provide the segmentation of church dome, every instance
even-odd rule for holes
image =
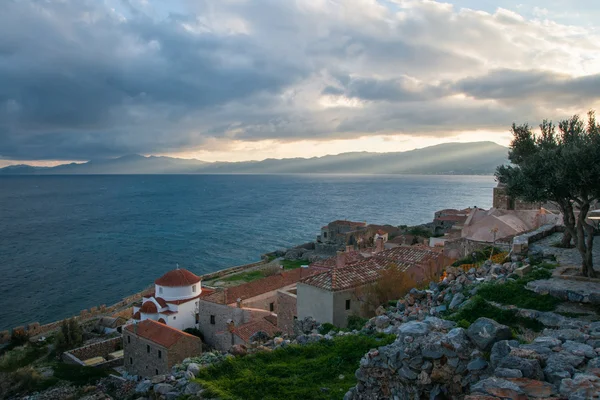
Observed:
[[[201,278],[191,272],[184,269],[177,269],[168,272],[161,277],[156,280],[154,284],[166,287],[179,287],[190,286],[197,283],[201,281]]]

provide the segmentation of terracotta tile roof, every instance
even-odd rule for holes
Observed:
[[[136,311],[138,312],[134,313],[132,318],[138,320],[142,319],[141,318],[141,316],[140,311]]]
[[[125,330],[139,337],[149,340],[166,348],[169,348],[183,338],[190,338],[199,342],[201,342],[200,338],[189,334],[161,323],[151,320],[145,320],[136,324],[131,324],[125,327]]]
[[[254,321],[252,321],[234,328],[234,334],[246,342],[248,342],[251,336],[260,331],[267,333],[270,337],[280,330],[274,325],[268,321],[264,318],[261,318]]]
[[[157,285],[169,287],[173,287],[190,286],[201,281],[200,277],[187,270],[183,269],[176,269],[168,272],[161,277],[156,280],[155,283]]]
[[[155,297],[155,299],[159,304],[161,307],[162,308],[167,307],[167,303],[163,298],[159,297]]]
[[[140,310],[141,313],[149,313],[151,314],[159,312],[154,302],[150,300],[148,300],[142,304],[142,306]]]
[[[264,317],[267,321],[276,326],[277,324],[277,316],[273,315],[269,315]]]
[[[357,226],[366,226],[366,223],[364,222],[357,222],[345,220],[335,220],[337,221],[330,222],[327,226],[336,225]]]
[[[388,240],[388,243],[399,244],[407,243],[405,244],[410,245],[414,242],[415,236],[408,234],[404,234],[396,236],[392,239]]]
[[[375,254],[370,258],[338,268],[332,268],[331,270],[314,275],[304,279],[300,282],[313,286],[330,291],[337,291],[350,289],[376,281],[379,276],[380,271],[390,265],[393,264],[405,271],[413,267],[419,267],[425,265],[430,261],[443,257],[441,253],[428,248],[417,246],[410,247],[398,247],[386,250]]]
[[[224,298],[225,304],[231,304],[236,302],[238,298],[244,300],[296,283],[303,278],[319,272],[314,269],[308,268],[297,268],[292,270],[279,273],[275,275],[243,284],[234,287],[226,288],[224,291]]]
[[[329,269],[336,267],[336,256],[323,260],[317,261],[310,264],[310,268]],[[356,251],[352,251],[350,252],[346,252],[344,253],[346,264],[351,264],[363,260],[364,256],[360,252]]]

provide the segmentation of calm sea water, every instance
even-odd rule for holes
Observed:
[[[36,321],[45,323],[76,314],[82,309],[101,304],[111,304],[148,286],[155,278],[178,265],[199,274],[258,260],[261,254],[314,239],[322,225],[334,219],[350,219],[372,223],[415,224],[431,221],[434,211],[445,208],[491,207],[494,179],[490,176],[413,176],[193,175],[163,176],[0,176],[0,329]]]

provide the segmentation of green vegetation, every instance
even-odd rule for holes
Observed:
[[[350,331],[357,330],[361,330],[364,326],[368,320],[367,318],[363,318],[355,315],[349,315],[347,319],[347,329]]]
[[[485,284],[480,287],[477,294],[486,300],[508,305],[514,305],[520,308],[532,309],[540,311],[553,311],[561,301],[554,297],[547,294],[541,295],[526,289],[525,286],[530,281],[541,279],[547,279],[551,277],[551,273],[548,267],[555,267],[550,264],[544,264],[537,267],[524,277],[519,279],[501,284]]]
[[[54,377],[58,379],[68,381],[78,386],[89,385],[101,378],[108,376],[108,372],[104,369],[84,366],[61,363],[59,363],[54,366]]]
[[[78,322],[74,318],[70,318],[72,319],[62,321],[60,330],[56,336],[56,346],[57,350],[61,352],[69,350],[75,348],[79,346],[83,343],[83,332]]]
[[[283,266],[285,270],[289,270],[299,268],[303,265],[307,265],[310,263],[306,260],[281,260],[280,262]]]
[[[431,237],[433,234],[430,230],[420,226],[414,226],[408,228],[407,233],[412,235],[414,236],[418,236],[422,237],[427,238]]]
[[[445,318],[457,322],[463,327],[468,323],[469,325],[479,318],[484,317],[492,319],[500,323],[508,326],[518,331],[524,328],[530,329],[537,332],[541,331],[545,327],[541,323],[534,319],[522,317],[516,315],[516,310],[504,310],[491,304],[482,297],[478,295],[470,299],[468,303],[457,312]]]
[[[270,266],[270,267],[244,272],[233,274],[222,278],[218,278],[214,281],[233,282],[241,283],[244,282],[249,282],[271,276],[279,272],[281,270],[275,266]],[[303,265],[309,264],[309,262],[305,260],[281,260],[280,263],[283,267],[284,270],[290,270],[299,268]],[[270,256],[270,261],[272,261]]]
[[[187,328],[183,330],[185,332],[200,338],[202,341],[203,343],[204,341],[204,336],[200,329],[196,328]]]
[[[286,399],[341,399],[348,389],[357,383],[354,374],[361,357],[371,349],[393,342],[396,336],[386,335],[382,338],[360,335],[350,335],[336,338],[330,341],[323,341],[303,346],[295,345],[269,352],[260,353],[240,358],[233,358],[200,371],[197,381],[207,390],[202,395],[229,399],[265,400]]]
[[[0,360],[0,372],[12,372],[17,370],[30,364],[44,355],[47,351],[46,346],[34,344],[27,344],[27,345],[15,348],[5,353]]]

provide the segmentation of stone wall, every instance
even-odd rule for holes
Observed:
[[[455,259],[463,258],[476,251],[483,250],[483,249],[492,245],[492,243],[486,242],[480,242],[464,238],[458,238],[460,239],[449,240],[445,242],[443,254],[447,257]],[[510,251],[510,243],[498,239],[494,246],[504,251]]]
[[[202,280],[211,280],[215,278],[218,278],[222,276],[239,272],[243,271],[247,269],[266,264],[269,261],[265,258],[260,261],[248,264],[233,267],[221,270],[206,274],[200,276]]]
[[[251,318],[251,311],[241,308],[231,307],[227,305],[215,303],[203,300],[199,300],[199,328],[203,334],[205,342],[209,345],[220,350],[227,350],[231,345],[231,335],[228,330],[228,322],[233,321],[236,326],[249,322]],[[211,316],[214,316],[214,324],[212,319]]]
[[[128,332],[123,335],[124,351],[124,364],[125,368],[129,374],[147,377],[156,375],[169,373],[167,349],[155,343]]]
[[[63,358],[63,362],[73,362],[73,357],[77,360],[83,361],[94,357],[102,357],[106,358],[109,354],[122,348],[122,337],[116,337],[101,342],[97,342],[89,345],[74,349],[64,353]],[[67,355],[73,356],[71,358]]]
[[[295,294],[285,291],[277,291],[277,303],[278,307],[277,318],[277,327],[283,332],[290,335],[294,333],[294,321],[297,316],[297,297]]]
[[[533,231],[525,233],[521,235],[515,236],[512,243],[512,253],[515,255],[526,255],[530,244],[540,240],[557,232],[564,232],[564,226],[552,225],[544,225],[539,228]]]

